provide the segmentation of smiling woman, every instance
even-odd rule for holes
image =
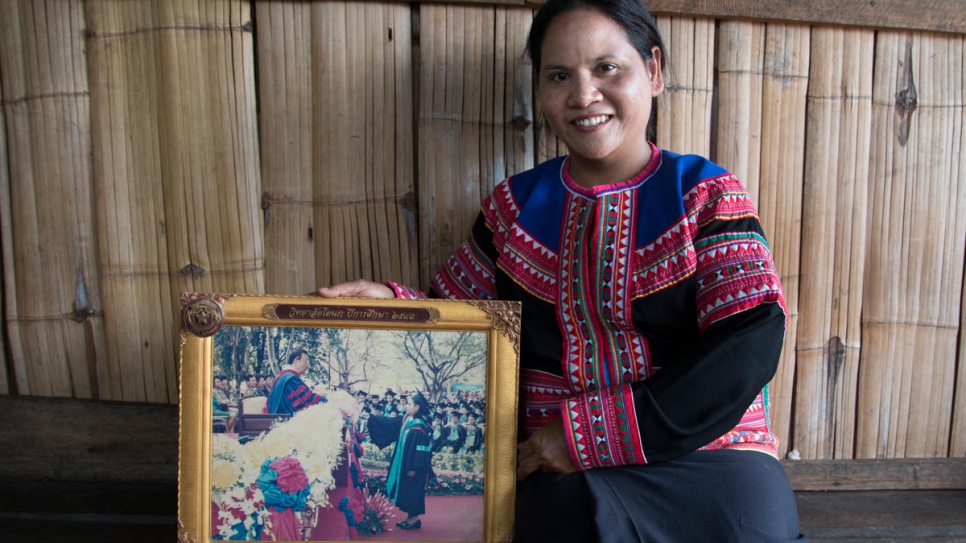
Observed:
[[[429,295],[448,298],[522,300],[521,332],[522,434],[518,455],[514,542],[739,541],[745,543],[799,540],[797,505],[777,455],[777,441],[767,417],[767,383],[775,373],[785,333],[784,295],[757,214],[745,189],[734,175],[703,157],[663,151],[647,139],[654,98],[662,92],[664,47],[649,11],[637,0],[549,0],[534,17],[527,48],[537,74],[537,98],[549,126],[570,152],[504,180],[486,199],[470,237],[435,275]],[[321,296],[427,296],[409,287],[358,280],[318,290]]]

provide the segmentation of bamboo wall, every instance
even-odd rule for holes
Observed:
[[[198,0],[0,0],[0,244],[2,248],[4,325],[0,393],[176,403],[177,294],[190,291],[296,294],[348,278],[392,279],[424,288],[437,265],[465,238],[482,198],[499,179],[563,151],[538,121],[529,62],[521,55],[532,11],[526,6],[442,3]],[[686,17],[684,2],[657,0],[653,3],[669,52],[668,88],[659,103],[658,144],[666,149],[708,155],[743,178],[759,208],[785,286],[790,320],[782,362],[771,388],[772,416],[785,450],[796,449],[806,458],[966,456],[966,371],[960,334],[966,313],[963,288],[966,215],[964,28],[961,15],[906,25],[889,1],[863,24],[849,24],[819,2],[814,12],[731,17],[712,11],[741,3],[690,2]]]

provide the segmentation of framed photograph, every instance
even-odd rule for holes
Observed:
[[[520,305],[516,302],[297,297],[193,293],[181,295],[179,541],[393,541],[502,543],[512,538],[515,487]]]

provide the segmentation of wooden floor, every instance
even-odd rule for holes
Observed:
[[[148,543],[177,541],[177,407],[0,396],[0,511],[0,540],[21,543]],[[798,501],[801,527],[813,543],[903,543],[920,541],[931,543],[966,542],[966,458],[889,460],[805,461],[784,463]]]

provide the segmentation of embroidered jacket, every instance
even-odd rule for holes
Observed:
[[[670,460],[697,449],[738,448],[755,449],[777,456],[777,443],[767,424],[767,385],[776,370],[786,325],[781,286],[753,204],[739,181],[721,167],[701,157],[679,155],[654,148],[650,165],[633,180],[587,189],[569,178],[567,157],[555,158],[500,183],[484,202],[470,238],[459,247],[432,281],[433,294],[449,298],[522,300],[521,364],[523,427],[530,434],[551,419],[563,419],[574,465],[586,468]],[[399,297],[421,296],[418,292],[390,282]]]

